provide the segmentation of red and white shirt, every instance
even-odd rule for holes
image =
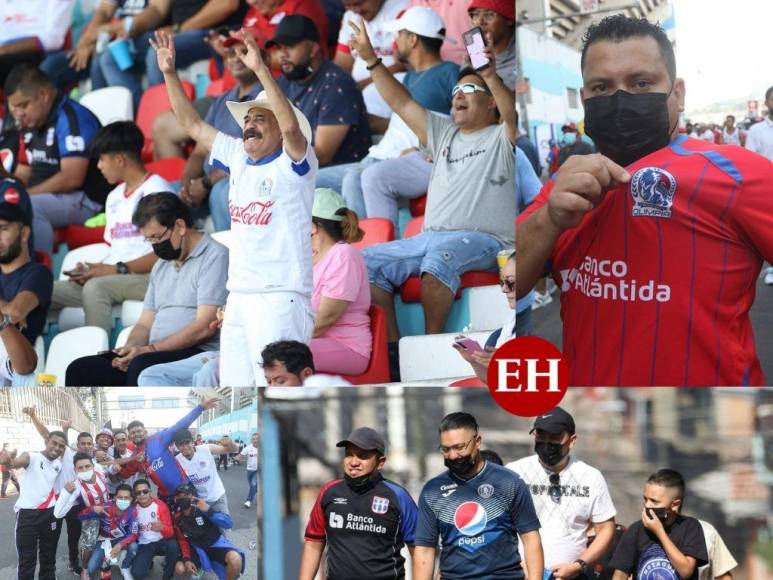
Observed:
[[[54,513],[55,517],[60,518],[64,517],[76,503],[80,500],[84,507],[91,507],[106,504],[109,500],[109,493],[105,476],[100,471],[95,471],[94,476],[94,482],[91,483],[77,479],[74,481],[75,489],[71,494],[66,488],[62,489],[56,503]]]
[[[13,511],[17,512],[21,509],[45,509],[54,507],[57,499],[57,495],[54,489],[55,483],[62,470],[62,460],[58,458],[53,460],[48,459],[40,452],[31,452],[29,456],[29,463],[24,472],[23,485]]]
[[[172,537],[174,533],[171,515],[167,506],[163,501],[154,498],[152,502],[147,507],[143,507],[137,503],[134,504],[136,511],[136,518],[132,534],[137,534],[139,544],[149,544],[163,539]],[[161,532],[154,531],[150,527],[153,523],[161,521],[163,527]]]

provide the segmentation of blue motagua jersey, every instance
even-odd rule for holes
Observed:
[[[487,462],[475,477],[465,481],[447,471],[429,481],[421,491],[415,545],[437,548],[440,540],[440,570],[443,580],[460,580],[474,578],[478,580],[508,579],[519,580],[524,578],[518,548],[517,534],[538,530],[540,526],[528,488],[518,475],[503,467]]]

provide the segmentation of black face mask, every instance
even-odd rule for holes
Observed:
[[[669,508],[645,508],[650,513],[651,517],[653,515],[660,520],[664,525],[667,521],[669,516]]]
[[[374,472],[364,475],[358,477],[354,477],[344,474],[346,484],[356,493],[362,493],[368,490],[382,478],[380,470],[375,470]]]
[[[182,245],[178,248],[174,248],[171,242],[171,238],[152,245],[153,251],[160,259],[169,261],[178,259],[180,257],[182,250]]]
[[[547,466],[553,466],[558,464],[565,458],[568,453],[564,453],[562,445],[558,443],[546,442],[535,442],[535,452],[543,464]]]
[[[182,510],[186,510],[191,507],[191,499],[186,497],[187,498],[182,498],[175,500],[175,504]]]
[[[620,165],[626,166],[653,152],[663,148],[669,144],[671,131],[667,102],[670,93],[648,93],[634,94],[620,90],[610,96],[589,97],[584,103],[585,115],[585,132],[594,142],[601,153]]]
[[[444,458],[444,466],[449,469],[452,473],[458,477],[464,478],[467,475],[474,469],[475,462],[471,454],[466,456],[454,459]]]

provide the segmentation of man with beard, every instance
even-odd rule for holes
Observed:
[[[413,580],[432,580],[437,546],[440,541],[440,574],[442,578],[475,578],[479,580],[494,580],[500,578],[520,580],[525,579],[518,550],[517,537],[523,542],[528,580],[543,580],[543,552],[539,531],[540,526],[528,488],[521,479],[508,469],[485,461],[481,456],[481,438],[475,418],[468,413],[457,412],[444,416],[439,428],[441,452],[448,470],[426,483],[420,496],[413,568]]]
[[[37,364],[37,356],[32,346],[42,331],[51,299],[53,284],[52,272],[44,266],[31,261],[28,242],[32,231],[30,217],[18,204],[2,201],[0,206],[0,340],[0,384],[4,386],[25,384],[31,380],[31,376]]]
[[[508,464],[507,468],[519,475],[529,488],[541,526],[540,533],[544,550],[545,570],[551,570],[555,579],[590,578],[593,565],[608,552],[614,537],[616,512],[604,478],[600,471],[569,455],[577,442],[574,420],[571,415],[560,407],[556,407],[545,415],[537,418],[530,433],[534,434],[536,454]],[[592,529],[596,534],[592,544],[588,545],[588,533]]]
[[[46,439],[44,452],[25,452],[17,457],[15,450],[10,453],[10,468],[25,468],[25,487],[21,490],[14,508],[16,515],[15,542],[18,559],[18,578],[23,579],[34,578],[36,565],[39,560],[38,580],[55,580],[55,561],[57,546],[61,529],[61,521],[54,517],[54,508],[56,501],[55,485],[59,478],[62,468],[61,456],[67,445],[66,435],[59,431],[52,431]]]
[[[769,193],[773,177],[773,164],[750,151],[699,141],[678,133],[679,112],[684,108],[685,82],[677,77],[673,46],[661,28],[644,20],[615,14],[588,28],[581,57],[585,130],[601,154],[570,157],[517,221],[518,255],[517,297],[524,297],[541,277],[550,273],[561,290],[563,349],[570,385],[665,386],[766,385],[757,354],[749,314],[763,260],[773,262],[773,199]]]
[[[250,35],[242,31],[245,47],[236,50],[244,63],[255,72],[264,89],[255,100],[243,102],[226,102],[229,110],[244,131],[242,140],[230,137],[204,122],[187,99],[175,70],[175,51],[172,37],[158,30],[155,43],[160,67],[164,74],[173,110],[190,137],[212,151],[211,161],[230,172],[229,206],[233,233],[227,287],[229,292],[221,334],[220,386],[264,385],[260,354],[265,345],[280,339],[310,342],[314,324],[311,300],[312,283],[311,212],[318,163],[312,145],[311,127],[305,116],[286,99],[263,60],[258,46]]]
[[[323,552],[327,546],[327,577],[331,580],[359,580],[365,578],[373,580],[405,579],[404,559],[399,553],[405,544],[412,556],[417,507],[407,490],[382,476],[381,472],[386,461],[386,445],[382,436],[372,428],[362,427],[353,430],[347,438],[337,443],[337,447],[345,447],[343,463],[344,479],[336,479],[325,484],[320,492],[309,516],[298,580],[314,580],[319,568]]]
[[[359,161],[366,156],[370,143],[370,131],[362,95],[351,76],[337,65],[325,58],[321,47],[318,27],[309,17],[298,14],[285,17],[279,24],[273,39],[266,43],[266,49],[277,47],[282,75],[278,80],[278,85],[287,97],[308,119],[313,131],[314,150],[320,166],[335,165]]]

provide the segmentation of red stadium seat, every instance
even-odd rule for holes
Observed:
[[[346,380],[355,385],[370,385],[390,382],[388,347],[387,346],[386,318],[383,309],[376,305],[371,305],[369,312],[371,323],[371,330],[373,338],[373,343],[369,366],[364,374],[353,376],[343,376]]]
[[[181,179],[186,163],[185,158],[175,157],[168,158],[146,163],[146,169],[151,173],[156,174],[171,182],[176,181]]]
[[[351,244],[358,249],[362,250],[373,244],[389,242],[395,240],[395,229],[392,221],[384,218],[365,218],[359,221],[360,228],[366,233],[364,237],[361,241]]]
[[[416,217],[423,216],[425,213],[426,204],[427,200],[427,194],[417,198],[410,199],[409,206],[411,216]]]
[[[224,92],[223,87],[223,79],[221,78],[210,82],[205,92],[205,96],[209,96],[216,97],[220,95]]]
[[[450,387],[474,388],[475,387],[487,387],[477,376],[469,377],[468,378],[460,379],[448,385]]]
[[[66,234],[65,241],[69,250],[95,243],[105,243],[104,234],[105,227],[88,227],[75,225],[71,225],[66,228]]]
[[[47,253],[42,251],[38,251],[36,250],[34,254],[34,261],[41,264],[45,266],[50,270],[54,269],[51,256]]]
[[[481,271],[470,271],[461,275],[461,283],[459,289],[455,295],[455,299],[460,299],[462,288],[481,286],[494,285],[499,283],[499,277],[498,273]],[[415,303],[421,301],[421,282],[419,276],[411,276],[403,285],[400,290],[401,299],[406,303]],[[404,239],[412,237],[420,233],[424,222],[424,216],[411,219],[406,225],[404,232]]]
[[[151,161],[153,148],[152,138],[153,124],[156,117],[161,113],[171,108],[165,83],[150,87],[144,91],[139,104],[136,117],[136,122],[145,137],[145,145],[143,149],[142,155],[143,161]],[[194,84],[183,80],[182,85],[184,91],[189,100],[193,100],[195,92]]]

